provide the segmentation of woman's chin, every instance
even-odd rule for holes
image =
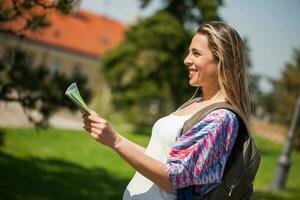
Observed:
[[[194,81],[192,80],[194,79],[190,79],[189,81],[189,85],[195,87],[199,87],[199,85]]]

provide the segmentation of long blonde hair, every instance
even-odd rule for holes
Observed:
[[[248,75],[245,62],[245,51],[242,40],[238,33],[231,27],[221,22],[210,22],[202,25],[198,28],[197,33],[203,34],[207,36],[210,51],[211,51],[215,58],[218,62],[217,73],[218,82],[221,90],[230,104],[240,111],[243,118],[248,122],[251,112],[251,105],[249,87],[248,79]]]

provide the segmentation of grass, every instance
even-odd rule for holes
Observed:
[[[260,151],[262,155],[261,165],[256,176],[255,183],[255,190],[254,199],[261,199],[284,200],[296,200],[300,199],[300,176],[299,172],[300,166],[300,152],[293,151],[291,161],[292,159],[292,164],[289,173],[287,184],[287,189],[283,191],[277,192],[271,191],[270,188],[273,178],[274,173],[278,158],[282,150],[282,145],[263,139],[256,135],[255,140]]]
[[[123,191],[134,173],[133,169],[123,161],[114,152],[107,148],[100,145],[94,141],[86,134],[80,131],[73,131],[49,129],[50,130],[37,131],[33,129],[3,129],[5,134],[1,136],[5,145],[0,148],[0,199],[11,200],[23,199],[28,200],[33,200],[37,199],[42,200],[69,200],[88,199],[114,200],[121,199]],[[285,200],[300,199],[300,178],[298,170],[300,169],[300,153],[294,152],[292,156],[293,162],[290,171],[287,186],[287,190],[280,192],[273,192],[268,189],[272,179],[276,162],[281,149],[281,145],[256,137],[256,140],[262,154],[262,162],[255,181],[255,190],[254,199],[281,199]],[[142,145],[146,146],[149,140],[149,135],[145,134],[136,134],[124,132],[125,136]]]

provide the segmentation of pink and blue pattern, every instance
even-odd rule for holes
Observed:
[[[238,118],[234,113],[227,109],[219,109],[214,111],[213,111],[197,124],[177,138],[175,143],[169,153],[168,160],[165,167],[173,188],[176,190],[192,186],[196,194],[202,195],[210,191],[221,183],[226,162],[234,144],[238,131]]]

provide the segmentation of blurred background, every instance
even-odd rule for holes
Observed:
[[[124,190],[134,173],[133,169],[118,157],[115,153],[91,140],[83,131],[80,112],[64,94],[69,84],[76,82],[83,98],[91,109],[95,110],[102,116],[108,119],[119,132],[145,147],[149,140],[152,126],[159,117],[167,115],[192,96],[194,89],[188,85],[188,72],[183,63],[190,41],[198,26],[205,22],[216,20],[224,21],[236,29],[243,38],[246,53],[252,92],[253,112],[251,120],[251,131],[262,154],[261,165],[256,177],[254,199],[280,199],[291,200],[300,198],[300,177],[298,171],[300,167],[300,131],[299,127],[300,93],[300,0],[282,1],[278,0],[252,1],[224,0],[122,0],[0,0],[0,199],[110,199],[121,199]]]

